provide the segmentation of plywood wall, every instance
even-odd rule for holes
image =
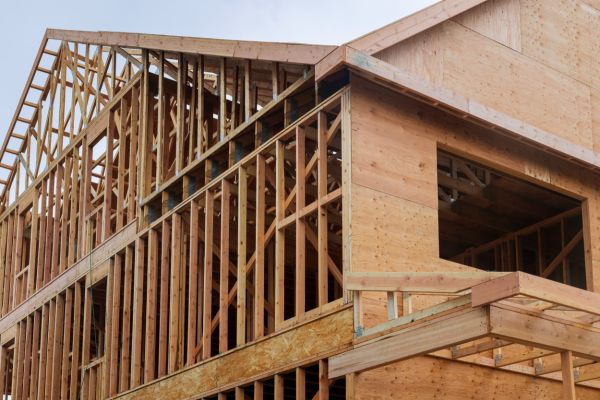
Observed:
[[[352,271],[403,271],[460,270],[468,267],[439,259],[438,243],[437,188],[437,149],[442,148],[526,180],[583,200],[586,204],[588,257],[589,269],[588,285],[600,292],[600,177],[560,159],[449,115],[353,75],[351,79],[352,105],[352,266]]]
[[[355,387],[356,399],[367,400],[400,399],[406,400],[429,399],[461,400],[465,399],[524,400],[559,400],[563,398],[561,382],[532,378],[525,375],[507,372],[479,366],[429,357],[419,357],[358,374],[355,379]],[[577,387],[577,400],[598,399],[598,390],[582,387]]]
[[[483,4],[406,41],[395,45],[381,52],[375,56],[432,82],[445,87],[580,145],[600,151],[600,135],[598,97],[600,93],[600,40],[600,3],[596,0],[489,0]]]

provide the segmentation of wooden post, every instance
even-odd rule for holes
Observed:
[[[139,184],[139,195],[143,197],[147,196],[151,190],[150,186],[152,159],[152,136],[151,115],[153,114],[150,90],[150,74],[149,70],[150,66],[149,53],[147,49],[143,49],[142,52],[142,92],[142,102],[140,118],[141,128],[140,153],[140,166],[139,171],[140,175]]]
[[[140,110],[139,94],[140,94],[139,86],[135,85],[131,90],[131,110],[129,154],[129,177],[127,197],[127,223],[131,222],[138,214],[136,201],[138,189],[138,181],[141,185],[141,178],[138,177],[138,164],[141,160],[141,157],[144,150],[139,151],[138,145]]]
[[[143,238],[137,238],[135,242],[134,282],[133,295],[132,330],[132,350],[131,373],[131,387],[139,386],[141,382],[142,372],[142,360],[143,312],[144,290],[144,272],[145,250],[145,244]]]
[[[279,223],[285,218],[285,199],[286,195],[285,190],[285,152],[284,143],[278,140],[276,143],[276,158],[275,162],[276,186],[276,213],[275,217],[276,221],[275,236],[275,330],[277,331],[284,320],[284,305],[285,295],[284,290],[285,268],[285,229],[279,227]]]
[[[222,182],[221,201],[221,218],[220,229],[221,233],[220,244],[220,277],[219,300],[219,352],[225,352],[228,348],[228,322],[229,294],[229,273],[230,221],[230,202],[231,190],[229,181],[224,178]]]
[[[329,400],[329,387],[330,383],[328,377],[328,363],[327,359],[319,360],[319,400]]]
[[[319,207],[318,212],[318,250],[318,302],[319,306],[325,305],[328,301],[328,225],[327,208],[325,204],[321,204],[322,199],[327,195],[328,188],[327,155],[327,121],[325,112],[321,111],[318,114],[318,140],[317,152],[318,172],[317,170],[318,179],[317,186]]]
[[[214,208],[214,194],[208,189],[205,194],[205,243],[204,282],[204,297],[203,304],[204,310],[202,348],[203,359],[208,359],[211,355],[212,311],[213,270],[213,262]]]
[[[576,400],[575,390],[575,386],[573,372],[573,359],[571,351],[562,351],[561,354],[562,378],[563,386],[563,398],[566,400]]]
[[[245,400],[245,398],[244,389],[241,387],[236,387],[235,390],[235,400]]]
[[[164,52],[160,51],[158,78],[159,83],[158,96],[158,112],[157,135],[157,152],[156,161],[157,165],[156,170],[156,186],[155,190],[158,190],[159,186],[162,182],[163,176],[164,159],[165,133],[164,121],[165,117],[165,102],[164,79],[165,57]]]
[[[126,98],[122,98],[120,102],[119,114],[120,122],[118,129],[119,136],[118,141],[119,145],[118,150],[119,154],[118,158],[117,175],[117,193],[116,216],[116,231],[119,231],[124,225],[124,203],[126,198],[125,187],[125,183],[126,161],[128,157],[125,156],[125,152],[127,139],[127,114],[129,110]],[[113,119],[116,115],[115,111],[108,119]]]
[[[70,400],[76,400],[78,392],[77,388],[80,380],[79,376],[80,358],[80,348],[79,344],[81,340],[80,330],[81,332],[81,316],[82,292],[83,290],[80,282],[76,282],[75,285],[74,302],[73,335],[73,348],[71,356],[71,363]]]
[[[57,300],[56,298],[51,301],[49,305],[48,342],[46,359],[48,368],[45,371],[45,390],[46,396],[52,398],[53,394],[52,388],[53,386],[53,376],[55,361],[54,355],[56,348],[56,342],[55,338],[56,328],[56,318]]]
[[[342,242],[343,250],[342,254],[343,274],[347,276],[352,261],[351,257],[352,253],[351,232],[351,215],[350,211],[351,207],[351,197],[350,192],[352,184],[351,149],[352,132],[351,131],[351,100],[350,91],[345,91],[341,97],[341,125],[342,159],[342,221]],[[343,301],[346,303],[352,300],[349,292],[344,289],[343,294]]]
[[[189,259],[188,308],[187,354],[187,365],[195,364],[195,355],[197,343],[198,306],[199,252],[199,239],[200,219],[198,203],[195,199],[190,202],[190,229],[189,252]]]
[[[388,320],[390,320],[398,318],[398,308],[397,293],[395,292],[387,292],[387,304],[388,316]]]
[[[102,225],[101,233],[102,237],[102,240],[106,240],[111,234],[112,195],[113,169],[113,151],[116,128],[114,118],[108,118],[108,127],[106,139],[105,171],[104,184],[104,195]]]
[[[164,376],[167,372],[167,356],[168,328],[168,315],[169,293],[169,256],[171,225],[169,219],[164,219],[162,225],[161,255],[160,272],[160,305],[159,328],[158,370],[158,377]]]
[[[170,301],[169,324],[169,335],[168,372],[171,373],[178,369],[177,361],[179,354],[179,349],[178,345],[179,339],[179,305],[180,299],[179,292],[181,260],[181,215],[175,212],[172,216],[171,260],[170,283]]]
[[[305,311],[305,278],[305,258],[306,230],[304,218],[299,215],[305,204],[305,184],[306,180],[305,171],[305,135],[304,128],[298,126],[296,129],[296,261],[295,292],[296,302],[295,307],[296,317],[300,317]]]
[[[265,179],[266,171],[265,160],[263,156],[259,154],[256,158],[256,197],[255,238],[256,242],[255,247],[256,256],[255,260],[254,291],[254,304],[255,308],[254,325],[255,340],[264,336],[264,307],[265,301],[264,296],[265,284],[264,286],[265,276]]]
[[[187,87],[186,80],[187,82],[187,63],[182,53],[179,53],[178,62],[177,85],[177,113],[176,132],[175,163],[176,175],[183,169],[185,151],[184,147],[185,133],[186,96],[185,92]]]
[[[233,131],[237,125],[237,119],[238,111],[237,104],[239,99],[238,96],[239,71],[239,66],[236,65],[234,68],[232,88],[231,114],[230,117],[230,131]]]
[[[200,56],[200,59],[196,71],[198,84],[197,91],[198,104],[196,129],[197,127],[197,157],[199,158],[201,154],[203,154],[206,143],[205,137],[204,122],[204,109],[205,105],[204,92],[204,56]]]
[[[158,234],[156,230],[151,229],[148,234],[148,259],[147,282],[146,305],[146,324],[145,345],[144,382],[149,382],[155,378],[156,329],[157,307],[158,271],[158,250],[159,246],[158,239]]]
[[[100,375],[100,381],[99,390],[101,398],[109,396],[110,386],[109,366],[112,359],[112,353],[106,350],[111,348],[111,341],[112,337],[110,333],[112,330],[112,316],[111,309],[112,305],[113,287],[112,281],[113,277],[109,270],[106,279],[106,290],[104,316],[104,326],[106,334],[103,334],[100,340],[104,339],[104,353],[97,367]]]
[[[218,76],[219,82],[219,135],[221,141],[226,136],[226,106],[227,102],[226,95],[226,74],[227,70],[225,58],[221,58],[220,61],[219,78]]]
[[[237,327],[236,331],[237,337],[237,345],[240,346],[244,344],[246,340],[246,264],[247,254],[246,255],[247,244],[247,171],[242,165],[238,170],[238,246],[237,277],[238,292],[237,301]]]
[[[244,68],[244,113],[245,121],[249,120],[252,114],[251,113],[252,108],[251,104],[252,98],[251,93],[252,71],[252,67],[251,60],[246,60]]]
[[[132,285],[133,277],[133,252],[130,246],[127,246],[125,250],[124,277],[123,294],[124,292],[122,318],[121,351],[121,356],[119,362],[120,371],[119,390],[124,391],[130,389],[130,372],[131,352],[130,347],[132,330],[131,329],[131,318],[133,289]]]
[[[120,327],[119,323],[121,311],[121,298],[120,294],[122,270],[122,259],[120,254],[116,254],[111,263],[113,279],[112,282],[113,287],[112,306],[113,323],[112,324],[112,332],[109,332],[112,336],[110,352],[115,356],[111,358],[111,361],[109,367],[109,394],[112,396],[118,394],[118,383],[120,359],[118,356],[119,352],[120,334]]]
[[[296,399],[299,400],[306,400],[306,372],[304,368],[300,367],[296,368]]]
[[[283,375],[279,374],[276,374],[274,378],[274,400],[284,400],[284,380]]]
[[[264,386],[263,382],[259,381],[255,381],[254,384],[254,400],[263,400],[264,394]]]
[[[29,391],[29,398],[33,399],[37,396],[37,392],[39,372],[39,352],[40,346],[41,324],[41,310],[37,309],[34,313],[33,318],[33,328],[31,369]],[[0,371],[3,371],[2,367],[0,365]],[[0,389],[0,395],[4,392]]]
[[[273,62],[272,65],[272,91],[273,99],[277,99],[277,97],[281,90],[280,86],[280,82],[279,63],[277,62]]]
[[[83,332],[82,355],[82,366],[87,366],[90,361],[90,347],[92,320],[92,303],[91,288],[86,288],[84,303]],[[81,399],[86,400],[89,394],[89,371],[83,369],[81,372],[82,376]],[[43,371],[42,366],[40,366],[40,370]]]
[[[70,370],[69,369],[69,356],[72,350],[70,345],[71,343],[70,339],[72,334],[73,324],[73,296],[74,288],[67,288],[65,298],[65,312],[63,336],[63,351],[61,364],[62,364],[60,391],[60,399],[66,399],[67,397],[69,387],[68,382]],[[30,375],[28,370],[26,376]],[[27,393],[28,389],[24,392]]]
[[[16,328],[15,341],[13,357],[13,369],[12,393],[15,399],[21,399],[22,386],[23,374],[23,360],[24,356],[23,352],[24,346],[25,326],[25,322],[18,322]]]
[[[7,387],[6,383],[7,367],[7,351],[4,346],[0,345],[0,399],[4,399],[5,392]]]

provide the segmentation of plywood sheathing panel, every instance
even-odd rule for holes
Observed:
[[[352,185],[353,229],[352,271],[372,271],[389,272],[403,270],[419,270],[433,259],[439,256],[437,234],[438,230],[437,217],[437,210],[403,198],[380,192],[357,184]]]
[[[364,400],[407,399],[442,398],[446,400],[462,400],[466,398],[479,399],[510,400],[517,398],[521,400],[562,400],[561,382],[532,378],[528,376],[470,364],[428,357],[418,357],[361,373],[356,375],[356,397]],[[577,399],[584,400],[598,398],[598,390],[577,386]]]
[[[521,0],[521,22],[523,54],[561,72],[593,87],[600,88],[600,77],[598,73],[600,66],[600,59],[598,55],[600,48],[598,37],[600,33],[600,10],[592,7],[580,0],[545,1],[541,0]]]
[[[486,1],[487,0],[441,0],[424,9],[382,27],[353,40],[346,44],[352,47],[367,54],[371,55],[418,34],[446,20],[462,13]]]
[[[591,95],[592,113],[592,120],[593,142],[593,150],[598,153],[600,153],[600,89],[592,89]]]
[[[562,137],[587,148],[592,148],[590,89],[584,84],[530,59],[453,22],[449,21],[442,26],[442,34],[444,38],[444,81],[448,88],[488,106]]]
[[[395,160],[389,163],[381,163],[382,168],[392,169],[384,174],[395,174],[398,182],[412,179],[420,164],[435,158],[436,146],[466,157],[522,179],[568,195],[587,200],[590,211],[589,244],[589,258],[591,265],[589,285],[600,292],[600,219],[600,178],[592,172],[574,167],[568,162],[452,116],[432,107],[424,105],[359,77],[353,75],[351,79],[352,93],[353,160]],[[451,262],[440,264],[437,247],[437,194],[436,177],[427,168],[421,172],[420,180],[430,179],[431,184],[423,184],[418,192],[413,193],[409,185],[381,185],[379,180],[360,176],[369,166],[356,161],[352,174],[353,181],[352,192],[352,270],[391,271],[422,271],[432,268],[449,271],[459,265]],[[396,136],[398,143],[431,143],[415,147],[420,150],[418,155],[403,151],[397,153],[396,148],[376,145],[378,137]],[[376,115],[372,112],[369,120],[361,121],[362,115],[368,115],[374,104],[378,104]],[[371,142],[360,142],[361,146],[353,144],[363,136],[374,138]]]
[[[160,380],[123,394],[116,398],[123,399],[171,398],[178,399],[197,397],[216,389],[221,390],[234,383],[261,377],[265,374],[280,370],[317,359],[321,355],[326,356],[350,346],[353,338],[352,310],[347,307],[337,312],[249,345],[232,351],[224,355],[178,372]]]
[[[416,36],[410,38],[398,44],[388,48],[376,54],[375,57],[400,68],[413,75],[423,78],[436,85],[443,85],[443,55],[441,39],[442,38],[437,29],[430,29]]]
[[[454,21],[476,32],[510,48],[517,51],[521,50],[520,0],[489,0],[464,13],[454,17]]]
[[[591,88],[584,83],[537,61],[454,21],[447,21],[405,42],[400,42],[375,56],[394,65],[417,77],[444,87],[465,97],[587,148],[593,149],[593,141],[591,121]],[[467,18],[468,13],[461,18]]]
[[[596,10],[600,10],[600,1],[598,0],[582,0],[583,2],[584,3],[596,9]]]
[[[593,142],[592,147],[595,152],[600,152],[600,109],[598,101],[600,94],[600,59],[598,55],[600,51],[600,43],[598,39],[600,32],[600,3],[596,0],[563,0],[559,1],[521,0],[521,28],[522,32],[523,54],[566,75],[570,76],[591,87],[591,103]]]

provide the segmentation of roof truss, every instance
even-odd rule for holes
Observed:
[[[306,76],[315,60],[330,51],[331,47],[287,44],[228,41],[133,34],[48,30],[43,39],[8,131],[0,150],[0,210],[4,210],[30,187],[86,129],[119,94],[142,75],[144,51],[148,53],[149,73],[155,75],[162,70],[166,79],[165,84],[175,86],[179,78],[180,63],[185,67],[184,79],[188,87],[192,88],[197,68],[202,68],[204,89],[208,96],[227,96],[225,104],[235,98],[238,102],[244,95],[239,93],[240,87],[249,86],[247,94],[251,93],[254,113],[277,97],[291,83]],[[222,73],[226,76],[223,81],[219,78]],[[224,92],[220,92],[220,85],[224,85]]]

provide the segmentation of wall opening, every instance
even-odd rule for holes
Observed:
[[[439,251],[442,258],[488,271],[521,271],[585,289],[586,283],[581,205],[580,201],[443,151],[438,151],[437,163],[438,171],[438,201]]]

